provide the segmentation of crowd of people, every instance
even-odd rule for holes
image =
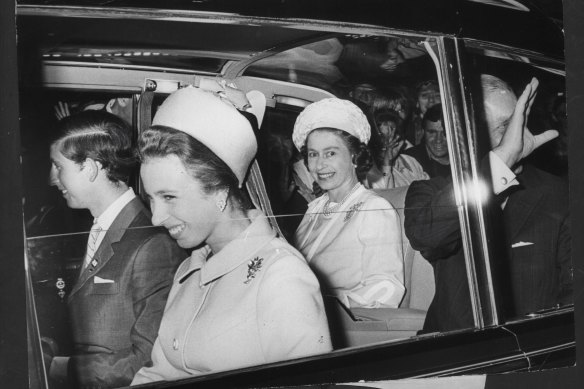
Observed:
[[[190,86],[172,93],[157,110],[150,129],[140,134],[137,150],[132,150],[129,123],[104,108],[71,114],[60,105],[60,132],[51,145],[51,183],[59,190],[71,208],[89,210],[94,219],[81,272],[67,300],[73,324],[74,355],[46,355],[45,361],[52,380],[75,382],[82,387],[111,387],[167,380],[329,352],[333,347],[325,306],[327,297],[334,297],[348,308],[398,308],[405,294],[402,224],[410,241],[434,267],[436,290],[422,331],[429,332],[468,328],[474,325],[439,88],[434,80],[419,83],[414,104],[403,87],[380,90],[368,84],[355,85],[348,99],[327,98],[308,105],[297,117],[291,138],[300,158],[296,160],[286,144],[289,175],[299,182],[285,188],[288,197],[299,185],[308,208],[289,243],[272,229],[265,214],[251,205],[243,187],[248,170],[257,153],[256,126],[261,119],[251,120],[226,96]],[[494,211],[504,227],[508,250],[505,268],[509,278],[509,314],[525,314],[571,301],[572,283],[567,195],[561,179],[522,163],[534,150],[557,136],[556,130],[533,135],[526,126],[539,83],[533,78],[518,99],[503,79],[482,75],[485,125],[491,141],[491,150],[485,158],[484,176],[491,178],[495,201]],[[374,190],[407,187],[405,222],[400,220],[394,207]],[[129,186],[129,173],[138,165],[149,211]],[[127,106],[116,100],[110,107]]]

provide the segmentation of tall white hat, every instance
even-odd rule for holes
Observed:
[[[206,146],[218,156],[235,174],[241,187],[249,167],[257,151],[257,141],[250,123],[234,106],[226,97],[197,87],[185,87],[174,92],[166,99],[155,114],[152,125],[160,125],[170,127],[188,134]]]

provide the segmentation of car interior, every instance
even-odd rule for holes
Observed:
[[[417,82],[433,79],[442,84],[442,60],[436,56],[437,37],[408,33],[384,34],[363,28],[346,27],[346,32],[329,32],[322,28],[286,28],[274,24],[260,27],[248,24],[211,24],[209,20],[182,22],[158,21],[158,30],[138,19],[123,25],[104,19],[72,19],[62,23],[30,17],[21,19],[21,62],[34,65],[23,66],[21,97],[26,202],[25,214],[28,245],[40,332],[66,341],[66,312],[63,301],[79,267],[91,221],[88,213],[69,210],[47,182],[49,169],[48,144],[66,105],[69,113],[90,109],[125,109],[125,119],[132,125],[134,139],[149,125],[156,109],[168,94],[187,85],[203,86],[218,83],[232,85],[244,91],[260,91],[266,99],[266,109],[258,135],[259,149],[256,162],[251,167],[246,185],[251,202],[263,210],[283,237],[290,240],[306,208],[306,200],[288,201],[281,189],[282,180],[292,179],[282,173],[300,159],[291,142],[292,127],[299,112],[310,103],[328,97],[351,98],[354,85],[365,84],[400,86],[412,91]],[[434,294],[434,277],[432,267],[409,243],[403,228],[404,201],[408,186],[375,190],[392,204],[400,217],[406,293],[399,308],[347,308],[334,298],[326,296],[330,323],[337,347],[352,347],[387,341],[401,341],[416,335],[422,328],[426,312]],[[516,60],[477,45],[469,48],[478,71],[497,67],[494,62]],[[552,79],[561,72],[534,61],[542,77]],[[564,87],[557,81],[546,93],[552,95]],[[134,187],[140,187],[139,177],[135,176]]]

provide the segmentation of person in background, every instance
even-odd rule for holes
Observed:
[[[142,180],[151,205],[153,224],[165,227],[182,248],[194,249],[191,256],[183,262],[176,273],[158,335],[152,353],[153,364],[140,370],[133,379],[132,385],[164,380],[175,380],[191,376],[261,364],[328,352],[332,347],[320,288],[317,280],[301,254],[275,233],[262,211],[249,208],[242,186],[249,167],[257,151],[257,143],[250,121],[235,108],[229,95],[223,99],[214,93],[193,87],[177,90],[165,100],[153,118],[153,126],[142,134],[139,142]]]
[[[150,355],[176,268],[186,255],[163,229],[151,227],[150,214],[128,184],[129,177],[136,165],[130,139],[130,131],[124,122],[113,114],[101,111],[86,111],[61,120],[61,134],[51,145],[50,153],[52,162],[50,181],[62,194],[70,208],[89,210],[95,220],[89,236],[85,258],[77,281],[70,293],[67,302],[70,313],[74,354],[70,356],[56,356],[46,360],[52,380],[67,381],[74,387],[116,387],[128,385],[137,371],[150,362]]]
[[[311,104],[300,113],[294,126],[293,139],[295,146],[301,151],[308,169],[316,182],[326,193],[312,201],[295,235],[295,245],[304,255],[324,286],[325,293],[337,297],[346,307],[398,307],[404,294],[404,276],[400,225],[397,213],[387,201],[361,185],[360,181],[371,166],[371,159],[367,145],[371,135],[370,125],[362,111],[354,104],[349,101],[336,98],[328,98]]]
[[[131,97],[118,97],[110,99],[106,102],[100,102],[92,101],[75,107],[75,111],[73,113],[93,110],[98,111],[105,111],[113,114],[124,120],[127,125],[131,126],[133,122],[133,106]],[[66,102],[58,101],[56,105],[54,106],[55,116],[59,121],[72,115],[72,108],[70,104]]]
[[[414,158],[428,175],[430,177],[442,176],[446,177],[451,175],[448,147],[447,143],[441,103],[430,108],[426,113],[423,120],[423,127],[424,135],[422,143],[409,149],[404,150],[404,154]]]
[[[378,110],[372,116],[370,120],[372,130],[372,138],[370,144],[370,148],[372,152],[374,164],[365,177],[364,184],[367,188],[374,189],[387,189],[405,186],[416,180],[423,180],[429,178],[415,158],[403,154],[406,144],[404,137],[404,128],[402,118],[397,112],[390,110]]]
[[[412,124],[407,133],[407,139],[415,146],[423,143],[423,138],[424,134],[422,121],[427,111],[433,106],[441,102],[441,97],[438,83],[434,80],[427,80],[421,82],[416,85],[415,89],[416,111],[412,121]]]
[[[484,110],[484,117],[492,148],[485,160],[486,177],[490,177],[495,197],[490,210],[494,218],[500,216],[503,222],[495,227],[503,230],[507,254],[505,262],[492,264],[509,278],[506,316],[523,315],[573,302],[573,270],[571,261],[567,187],[561,179],[524,163],[524,159],[540,146],[558,136],[557,130],[549,130],[534,136],[527,127],[527,118],[536,95],[538,82],[534,77],[518,99],[505,81],[490,75],[481,75]],[[405,231],[413,248],[420,251],[434,268],[436,292],[425,319],[423,332],[445,331],[473,327],[474,323],[459,221],[459,207],[456,203],[452,179],[444,176],[412,183],[407,194],[405,204]]]

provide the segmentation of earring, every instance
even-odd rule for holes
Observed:
[[[219,199],[221,200],[217,200],[216,205],[221,212],[223,212],[225,210],[227,203],[225,199]]]

